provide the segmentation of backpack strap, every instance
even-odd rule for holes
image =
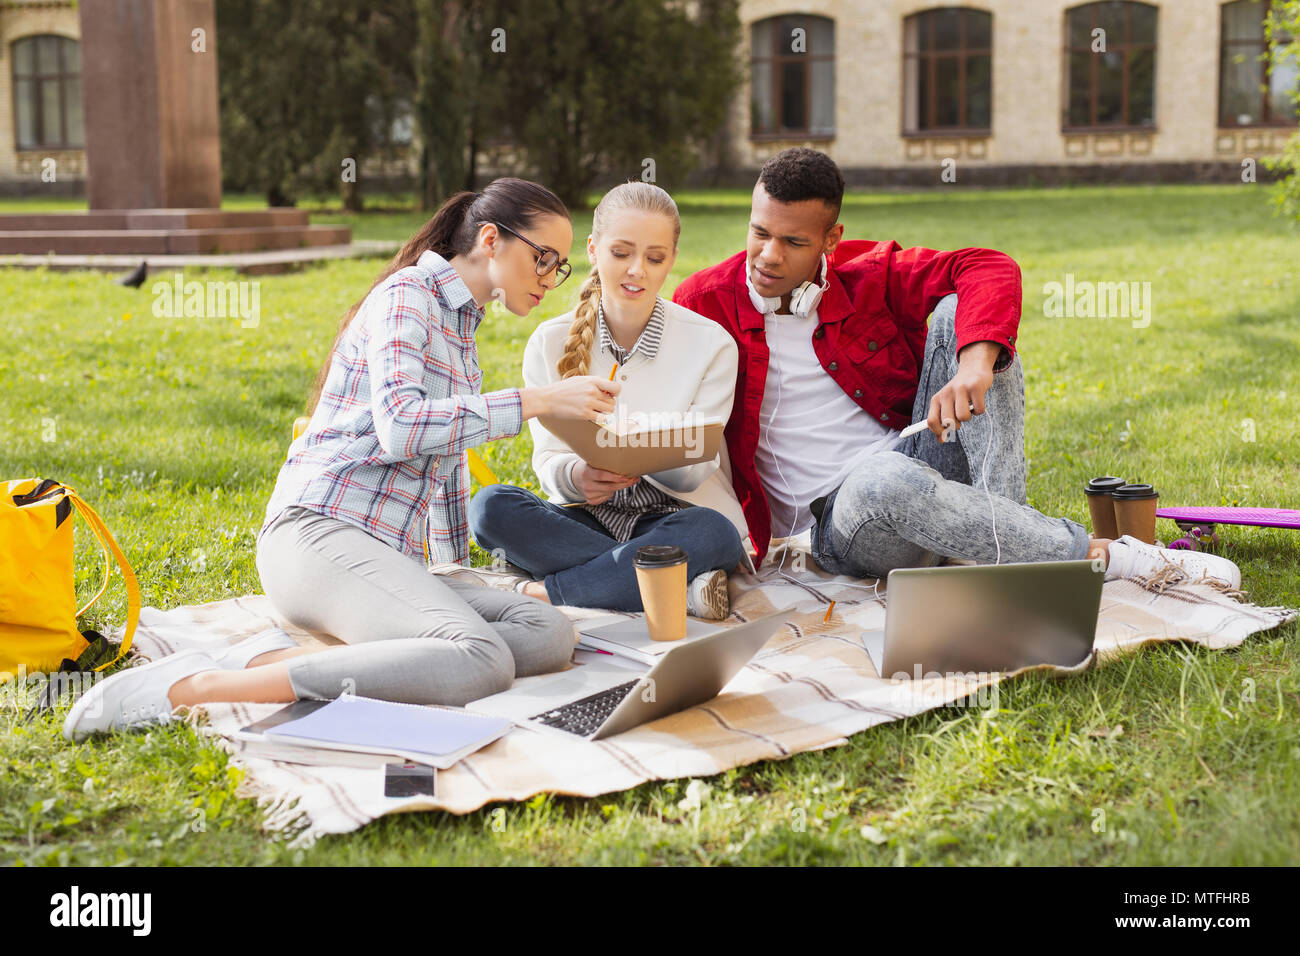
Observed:
[[[76,660],[64,658],[56,673],[49,676],[45,686],[35,703],[29,708],[23,719],[24,724],[29,723],[35,718],[55,709],[59,700],[59,692],[62,686],[61,674],[81,674],[92,669],[98,661],[113,658],[116,647],[97,631],[87,630],[81,632],[84,639],[88,642],[86,647]]]
[[[115,558],[122,573],[127,588],[128,604],[127,619],[123,636],[117,655],[111,660],[95,668],[96,672],[104,670],[122,658],[129,650],[140,615],[141,599],[137,579],[128,561],[99,516],[79,495],[73,488],[64,485],[67,496],[94,532],[105,552],[105,576],[99,592],[76,614],[79,618],[104,592],[111,572],[109,553]]]

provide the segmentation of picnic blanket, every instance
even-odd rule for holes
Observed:
[[[648,781],[712,775],[737,766],[840,745],[867,728],[960,701],[980,707],[998,682],[1022,674],[976,674],[908,681],[881,680],[861,642],[862,631],[884,627],[885,584],[829,575],[799,551],[786,557],[779,551],[755,575],[735,574],[731,581],[733,625],[791,605],[797,609],[790,621],[714,700],[595,743],[520,727],[437,775],[436,797],[385,798],[382,770],[292,764],[243,755],[233,733],[284,705],[274,704],[210,704],[192,709],[188,717],[201,733],[213,735],[245,771],[238,795],[255,798],[265,807],[264,828],[279,832],[293,846],[308,846],[323,834],[350,832],[387,813],[429,810],[468,813],[493,802],[524,800],[544,792],[588,797],[628,789]],[[1026,668],[1067,677],[1152,642],[1189,641],[1214,650],[1236,647],[1247,637],[1297,618],[1294,608],[1252,606],[1224,585],[1192,581],[1173,565],[1160,575],[1105,583],[1093,654],[1075,668]],[[255,595],[168,610],[143,609],[132,652],[154,659],[184,646],[227,645],[277,625],[303,643],[337,643],[330,637],[304,631],[280,617],[265,596]],[[510,589],[518,578],[509,574],[447,565],[433,571]],[[609,612],[563,608],[574,621]]]

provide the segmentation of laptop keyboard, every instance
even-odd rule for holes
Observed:
[[[584,737],[594,734],[609,716],[637,685],[640,679],[638,678],[535,716],[534,721]]]

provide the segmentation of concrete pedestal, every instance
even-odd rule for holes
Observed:
[[[346,246],[352,237],[347,226],[311,226],[305,212],[293,209],[222,211],[215,10],[213,0],[80,0],[82,72],[89,208],[86,214],[20,214],[0,216],[0,255],[33,256],[151,255],[172,257],[331,247]]]

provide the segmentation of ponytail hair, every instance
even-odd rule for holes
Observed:
[[[377,278],[364,296],[351,306],[342,319],[329,353],[315,380],[306,408],[306,415],[311,416],[319,402],[335,352],[347,329],[371,292],[398,271],[415,264],[425,250],[431,250],[446,260],[469,253],[475,245],[481,222],[491,222],[519,232],[531,229],[543,216],[554,215],[569,219],[569,211],[554,193],[537,183],[512,177],[495,179],[479,193],[463,191],[448,198],[414,236],[405,243]],[[507,234],[502,238],[513,242],[513,237]]]
[[[594,267],[580,289],[578,304],[566,338],[563,353],[557,362],[557,370],[562,378],[588,374],[598,315],[598,306],[602,292],[598,271]],[[659,186],[641,181],[631,181],[612,188],[600,201],[593,212],[592,238],[597,243],[604,232],[611,212],[628,209],[664,215],[672,220],[674,249],[680,236],[680,218],[676,204],[669,194]]]

